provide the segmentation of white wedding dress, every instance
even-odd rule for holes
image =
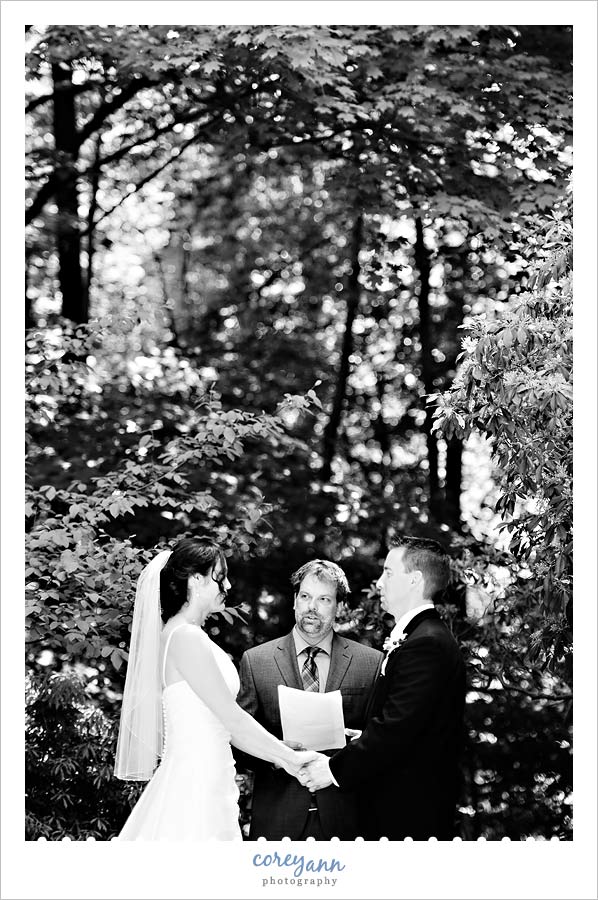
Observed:
[[[164,729],[164,746],[161,762],[131,813],[118,838],[123,841],[203,841],[211,839],[227,841],[242,840],[239,824],[238,789],[235,780],[236,773],[230,743],[230,734],[184,679],[165,686],[164,681],[165,662],[174,628],[167,638],[162,669]],[[208,644],[231,694],[236,698],[240,685],[236,668],[226,653],[200,629],[203,638]]]

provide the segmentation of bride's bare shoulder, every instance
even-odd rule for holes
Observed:
[[[196,671],[198,665],[212,665],[214,658],[211,640],[200,627],[189,624],[181,626],[173,634],[170,643],[173,655],[173,661],[180,671],[189,671],[189,667]]]
[[[210,640],[203,630],[199,626],[188,623],[178,626],[172,633],[172,644],[176,643],[180,647],[204,644],[209,644]]]

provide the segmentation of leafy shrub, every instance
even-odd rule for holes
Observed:
[[[535,222],[528,245],[532,273],[524,290],[515,293],[508,313],[493,321],[476,317],[464,342],[461,369],[450,391],[433,397],[437,431],[462,438],[477,430],[491,442],[498,486],[497,512],[508,535],[508,548],[505,552],[463,541],[454,566],[460,583],[481,587],[487,603],[475,620],[458,624],[457,630],[468,659],[471,692],[468,697],[468,738],[463,829],[468,836],[571,838],[572,746],[572,350],[571,219],[570,198],[564,199],[540,228]]]
[[[531,608],[538,607],[546,619],[531,640],[531,654],[555,667],[566,662],[571,650],[572,582],[572,496],[573,441],[571,227],[570,202],[566,200],[556,208],[551,219],[537,232],[532,247],[542,246],[542,254],[527,287],[512,298],[512,308],[505,316],[490,322],[483,317],[475,318],[464,341],[461,369],[450,391],[430,398],[436,405],[436,429],[448,436],[465,437],[475,429],[491,441],[500,494],[495,507],[509,536],[510,562],[515,590],[521,587],[521,573],[528,575],[523,590]]]
[[[67,836],[77,841],[90,837],[105,840],[114,835],[123,824],[140,791],[138,784],[127,785],[114,779],[113,770],[117,731],[116,721],[101,710],[87,692],[93,672],[81,666],[66,667],[59,673],[35,673],[28,676],[26,687],[27,748],[26,753],[26,813],[25,840],[35,840],[41,837],[51,840],[59,840]]]

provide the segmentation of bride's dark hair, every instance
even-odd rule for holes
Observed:
[[[221,563],[218,582],[223,582],[227,572],[226,558],[222,549],[219,545],[207,539],[186,538],[180,541],[175,546],[166,564],[160,574],[160,604],[162,621],[165,623],[180,610],[187,599],[188,578],[195,574],[207,575],[217,562]]]

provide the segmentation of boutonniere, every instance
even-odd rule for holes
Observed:
[[[407,636],[406,634],[402,634],[399,638],[392,639],[388,635],[383,644],[383,650],[386,655],[383,661],[381,669],[381,674],[385,674],[386,666],[391,653],[401,645]]]
[[[389,654],[395,649],[402,644],[406,637],[404,632],[399,638],[391,639],[391,636],[388,636],[385,640],[383,644],[383,651]]]

